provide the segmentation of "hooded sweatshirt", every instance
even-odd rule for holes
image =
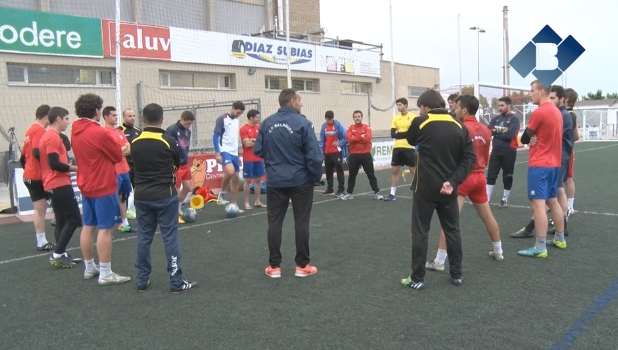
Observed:
[[[115,169],[115,164],[121,162],[123,158],[121,149],[109,132],[95,120],[87,118],[80,118],[72,124],[71,137],[74,155],[78,169],[77,174],[77,186],[80,190],[83,196],[90,198],[97,198],[112,195],[117,193],[117,181]]]

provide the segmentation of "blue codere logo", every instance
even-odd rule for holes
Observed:
[[[524,78],[531,73],[545,86],[549,86],[559,78],[563,72],[567,69],[584,53],[585,49],[570,35],[564,40],[550,27],[547,24],[526,46],[511,59],[510,64],[520,76]]]

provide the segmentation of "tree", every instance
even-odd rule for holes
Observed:
[[[581,98],[583,100],[606,100],[604,99],[613,100],[617,100],[618,98],[618,93],[608,93],[604,95],[602,91],[603,90],[598,89],[595,93],[589,92],[586,95],[582,95]]]
[[[498,98],[494,97],[491,102],[491,112],[493,113],[497,113],[499,104]]]
[[[527,104],[532,101],[531,100],[528,92],[512,92],[510,96],[512,101],[513,105],[523,105]]]

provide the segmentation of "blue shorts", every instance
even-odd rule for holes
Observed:
[[[568,178],[569,171],[569,167],[570,159],[565,160],[567,161],[563,160],[561,164],[559,177],[558,180],[558,186],[556,187],[560,188],[564,187],[564,184]]]
[[[265,173],[264,162],[262,161],[257,161],[253,162],[244,162],[243,165],[243,177],[246,179],[254,179],[261,178]]]
[[[128,172],[121,174],[117,175],[117,184],[118,194],[123,195],[128,195],[132,192],[132,188],[130,176]]]
[[[117,223],[121,222],[120,209],[118,195],[114,194],[103,197],[95,198],[90,198],[82,195],[83,226],[98,226],[99,229],[109,229],[114,227]]]
[[[228,164],[233,164],[236,174],[240,171],[239,161],[239,157],[236,155],[232,155],[229,153],[225,152],[221,152],[221,160],[222,164],[225,168]]]
[[[527,182],[528,192],[528,198],[531,200],[537,199],[546,200],[557,197],[557,190],[560,171],[560,167],[555,167],[551,168],[547,167],[528,167],[528,174]]]

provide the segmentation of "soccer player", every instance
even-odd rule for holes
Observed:
[[[536,227],[536,242],[534,246],[528,249],[519,251],[519,255],[530,257],[543,258],[547,257],[546,241],[548,225],[548,221],[546,213],[546,204],[549,208],[556,228],[555,238],[550,244],[566,248],[566,242],[564,238],[564,214],[557,199],[557,190],[560,174],[562,151],[563,118],[560,111],[550,99],[551,87],[545,87],[539,80],[534,80],[531,84],[531,101],[539,106],[530,116],[530,120],[521,138],[522,144],[530,144],[528,167],[528,195],[533,213],[534,226]]]
[[[373,158],[371,154],[372,144],[372,130],[370,126],[363,123],[363,113],[359,110],[353,111],[353,118],[354,122],[347,130],[346,138],[349,145],[349,157],[348,164],[349,168],[348,185],[347,191],[340,199],[347,200],[353,199],[353,194],[357,177],[360,167],[362,167],[368,179],[376,200],[382,200],[383,196],[381,195],[374,169],[373,162]]]
[[[28,190],[34,209],[34,217],[33,221],[35,230],[35,235],[37,243],[37,251],[53,251],[57,245],[46,240],[45,226],[45,219],[48,195],[44,189],[41,172],[39,146],[41,137],[45,134],[45,128],[49,125],[48,116],[50,106],[46,105],[40,105],[35,112],[36,121],[29,127],[25,135],[20,162],[24,170],[23,175],[24,184]],[[60,237],[55,237],[57,242]]]
[[[179,206],[178,210],[179,212],[178,222],[183,225],[184,221],[180,217],[182,214],[181,207],[187,205],[190,198],[188,194],[190,190],[191,182],[191,170],[189,162],[189,154],[191,135],[191,127],[196,118],[193,113],[189,111],[184,111],[181,115],[180,119],[174,124],[170,125],[166,130],[166,135],[173,137],[178,144],[180,152],[180,164],[177,170],[176,177],[178,182],[177,186],[178,190]]]
[[[73,188],[70,172],[77,172],[77,167],[69,164],[66,148],[60,135],[67,129],[69,122],[69,113],[66,109],[59,107],[52,107],[48,113],[49,128],[41,138],[39,146],[41,169],[45,191],[50,193],[56,222],[55,231],[58,238],[56,249],[50,258],[50,265],[61,268],[72,268],[78,266],[66,253],[66,249],[76,229],[82,226],[82,218]]]
[[[392,120],[391,131],[391,137],[395,139],[392,151],[392,158],[391,163],[392,169],[390,194],[383,201],[392,201],[396,200],[396,191],[398,183],[399,174],[402,166],[408,166],[410,170],[410,174],[414,176],[416,160],[414,145],[409,144],[407,139],[407,133],[415,116],[414,114],[408,111],[408,101],[404,98],[400,98],[396,100],[396,105],[399,112]]]
[[[491,130],[493,137],[493,145],[489,161],[487,176],[487,195],[490,202],[495,183],[501,169],[502,171],[504,189],[503,196],[500,202],[499,208],[504,208],[508,207],[508,200],[513,182],[513,176],[517,154],[518,142],[518,136],[520,128],[520,122],[519,118],[511,113],[512,107],[512,101],[510,97],[500,97],[498,107],[500,114],[492,119],[487,127]]]
[[[252,210],[249,199],[250,195],[250,181],[254,180],[254,188],[255,198],[254,205],[257,207],[266,207],[266,205],[262,204],[260,199],[262,178],[265,172],[263,159],[256,156],[253,151],[260,126],[260,115],[259,111],[252,109],[247,112],[247,123],[240,128],[240,136],[243,147],[243,172],[244,182],[243,186],[245,206],[245,210]]]
[[[401,280],[401,284],[412,289],[425,289],[424,279],[426,270],[427,246],[429,231],[434,209],[437,213],[445,236],[452,284],[459,287],[462,283],[462,248],[459,223],[458,187],[469,175],[476,159],[472,142],[467,130],[461,123],[450,116],[446,108],[446,103],[438,91],[428,90],[419,96],[417,103],[421,114],[413,120],[407,135],[407,142],[418,146],[418,166],[411,187],[414,193],[412,211],[412,275]]]
[[[325,121],[322,125],[320,131],[320,149],[323,155],[327,184],[327,189],[321,194],[326,195],[334,194],[338,198],[344,195],[345,187],[345,176],[343,168],[343,160],[347,158],[348,149],[347,151],[346,129],[334,116],[334,112],[329,110],[325,114]],[[334,192],[334,185],[333,172],[336,171],[337,175],[338,187],[337,192]]]
[[[567,193],[568,211],[567,216],[571,216],[575,213],[574,206],[575,186],[573,178],[574,150],[571,155],[571,158],[569,163],[568,178],[565,184],[566,192]],[[574,136],[573,141],[575,142],[579,140],[580,136],[578,127],[577,122],[577,115],[572,111],[578,99],[578,93],[574,90],[568,87],[565,91],[566,97],[566,101],[567,109],[572,118],[573,124],[573,132]]]
[[[449,95],[447,99],[447,102],[449,106],[449,116],[450,114],[453,118],[457,118],[456,112],[457,104],[456,102],[458,95],[457,93],[452,93],[454,94]]]
[[[130,144],[141,132],[139,128],[135,126],[135,112],[131,109],[125,109],[122,113],[123,123],[118,127],[124,134]],[[131,155],[125,156],[130,169],[129,174],[131,184],[133,188],[135,187],[134,180],[134,171],[133,160]]]
[[[213,142],[216,154],[216,159],[223,167],[225,172],[221,187],[221,191],[219,195],[219,200],[221,204],[226,204],[230,202],[225,199],[225,194],[228,187],[231,183],[231,203],[237,204],[239,185],[239,174],[240,167],[238,153],[239,123],[238,118],[245,112],[245,105],[242,101],[237,101],[232,104],[230,111],[220,116],[216,120],[213,138]],[[241,214],[244,211],[240,210]]]
[[[143,110],[144,131],[132,141],[132,152],[134,159],[136,188],[134,198],[138,221],[138,243],[136,265],[137,271],[136,284],[138,291],[145,291],[150,283],[149,277],[152,270],[150,255],[152,242],[158,225],[160,228],[167,261],[167,268],[170,278],[170,286],[172,293],[179,293],[189,291],[198,286],[197,282],[189,282],[183,278],[182,263],[178,231],[178,206],[179,198],[177,194],[175,175],[180,164],[180,152],[176,139],[166,133],[161,127],[163,120],[163,108],[156,104],[148,104]]]
[[[264,273],[271,278],[281,278],[281,248],[283,223],[291,198],[295,224],[296,254],[295,260],[296,264],[295,277],[306,277],[317,273],[317,268],[311,264],[309,244],[310,232],[310,221],[314,191],[314,183],[320,180],[322,175],[322,155],[312,122],[299,115],[302,105],[300,94],[292,89],[283,89],[279,96],[279,110],[264,121],[259,131],[253,152],[264,159],[268,186],[267,199],[269,263]]]
[[[493,245],[493,250],[489,252],[489,255],[496,260],[500,261],[504,260],[499,227],[493,215],[488,201],[484,171],[487,165],[490,153],[491,133],[488,128],[477,120],[475,116],[479,107],[479,101],[475,96],[467,95],[462,95],[456,98],[456,108],[455,110],[457,117],[467,129],[472,142],[476,158],[476,161],[470,174],[463,183],[459,185],[458,192],[458,204],[460,214],[463,208],[465,198],[469,197],[475,208],[478,215],[484,223]],[[436,258],[431,262],[426,262],[426,269],[444,271],[444,264],[447,257],[447,247],[444,232],[440,232],[439,247]]]
[[[130,144],[126,137],[124,132],[116,127],[118,120],[118,115],[115,107],[108,106],[103,109],[102,115],[104,120],[105,128],[110,134],[116,142],[114,145],[109,145],[109,147],[120,147],[123,157],[121,161],[115,165],[120,211],[122,221],[117,230],[126,233],[133,232],[127,218],[127,210],[128,198],[133,190],[129,173],[130,169],[126,157],[131,154],[131,149]]]
[[[100,124],[101,112],[103,105],[103,100],[95,94],[86,94],[80,96],[75,103],[75,110],[79,119],[72,124],[71,139],[78,169],[77,176],[77,186],[81,190],[82,198],[83,226],[80,238],[80,244],[85,264],[84,279],[91,279],[99,275],[98,281],[99,285],[108,285],[125,283],[131,280],[131,277],[122,276],[112,271],[111,265],[112,255],[112,237],[117,218],[120,214],[115,164],[121,162],[123,158],[120,147],[109,147],[118,143]],[[93,253],[94,234],[99,227],[96,245],[100,269],[94,264]]]

